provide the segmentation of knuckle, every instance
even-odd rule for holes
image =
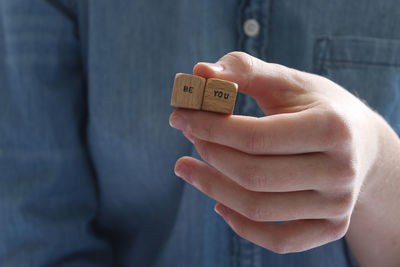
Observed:
[[[288,241],[284,239],[275,238],[275,239],[271,241],[271,243],[268,247],[268,249],[278,254],[286,254],[292,252],[293,249],[291,247]]]
[[[266,147],[266,139],[264,135],[259,131],[255,128],[253,128],[249,130],[249,137],[247,138],[245,146],[249,153],[253,154],[257,154],[258,152],[263,151]]]
[[[345,153],[340,152],[340,158],[335,154],[327,155],[330,163],[329,167],[329,171],[327,171],[327,176],[328,180],[327,181],[329,185],[337,189],[346,189],[353,188],[357,178],[358,174],[358,168],[357,159],[353,155]]]
[[[231,227],[234,232],[241,237],[246,239],[248,238],[246,238],[248,234],[247,233],[247,229],[246,224],[240,221],[236,221],[233,223],[232,221],[230,224]]]
[[[262,190],[263,186],[263,177],[260,173],[260,170],[258,166],[254,165],[251,165],[244,167],[240,173],[238,175],[238,183],[243,187],[248,190],[253,191],[258,191]]]
[[[238,51],[234,51],[227,54],[221,58],[222,62],[226,61],[230,64],[235,65],[240,69],[243,77],[244,83],[242,87],[242,89],[247,88],[251,88],[251,83],[253,72],[254,61],[253,57],[246,53]]]
[[[325,128],[323,142],[325,146],[330,147],[340,147],[352,145],[351,144],[353,140],[353,135],[352,128],[345,116],[336,111],[334,107],[328,107],[324,114],[323,113],[325,124],[324,122]]]
[[[349,193],[348,193],[343,196],[337,199],[333,202],[332,211],[332,215],[335,217],[341,217],[346,215],[349,214],[352,208],[354,200],[353,194]]]
[[[356,164],[353,160],[347,159],[340,163],[340,165],[337,169],[336,173],[335,182],[339,184],[346,187],[347,186],[352,186],[354,183],[356,179],[357,173],[357,169]]]
[[[349,225],[349,218],[345,218],[338,221],[332,222],[330,222],[327,231],[327,237],[330,241],[334,241],[339,239],[343,237],[346,233],[348,229]]]
[[[271,217],[270,211],[269,213],[266,208],[259,204],[257,200],[251,200],[249,206],[248,204],[245,210],[245,214],[250,220],[258,222],[271,220],[270,219]]]
[[[290,253],[301,252],[311,248],[304,242],[298,242],[300,241],[296,240],[296,236],[287,236],[286,238],[282,238],[279,234],[270,241],[269,248],[268,248],[276,253],[281,254],[286,254]]]
[[[244,52],[238,51],[232,51],[234,52],[230,52],[223,57],[222,59],[224,59],[228,58],[241,67],[241,69],[245,71],[246,72],[251,72],[251,70],[253,65],[251,56]]]
[[[206,141],[207,140],[215,140],[213,139],[214,137],[214,128],[213,124],[209,122],[209,123],[204,124],[201,128],[202,128],[203,135]]]

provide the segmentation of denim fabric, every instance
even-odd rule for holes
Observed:
[[[148,0],[1,0],[0,8],[0,266],[170,266],[217,267],[305,266],[344,267],[356,265],[343,239],[302,253],[278,255],[238,237],[213,210],[214,201],[174,176],[173,167],[177,158],[183,155],[198,156],[190,143],[178,132],[168,126],[168,118],[172,110],[168,104],[175,72],[190,72],[197,61],[214,61],[231,50],[242,50],[262,59],[326,76],[360,97],[385,117],[395,130],[400,133],[400,28],[400,12],[396,0],[332,1],[308,0],[201,0],[196,1],[182,0],[154,1]],[[235,113],[263,116],[252,98],[240,94]],[[256,37],[247,37],[241,25],[249,18],[257,19],[262,30]]]

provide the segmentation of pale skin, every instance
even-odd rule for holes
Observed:
[[[175,173],[217,202],[215,209],[238,235],[258,245],[278,253],[301,252],[336,240],[345,236],[355,258],[362,267],[377,266],[385,267],[400,266],[400,139],[384,120],[361,101],[338,85],[320,76],[265,62],[241,52],[233,52],[224,56],[216,63],[199,63],[194,68],[194,74],[208,78],[220,78],[238,83],[240,91],[253,97],[267,116],[260,118],[178,109],[170,117],[171,126],[180,130],[195,146],[205,163],[190,157],[180,157],[175,166]],[[287,221],[281,224],[273,224],[272,221]]]

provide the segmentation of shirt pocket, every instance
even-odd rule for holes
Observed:
[[[366,37],[344,36],[325,36],[317,39],[315,43],[313,63],[313,72],[326,77],[342,86],[365,102],[384,117],[399,134],[400,132],[400,40],[379,39]]]

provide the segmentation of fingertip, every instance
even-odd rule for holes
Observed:
[[[196,164],[198,160],[192,157],[188,156],[182,156],[177,160],[175,164],[175,168],[180,167],[182,165],[184,165],[192,167],[196,166]]]
[[[192,172],[191,169],[192,169],[189,165],[185,159],[186,158],[191,158],[189,157],[186,156],[179,158],[175,164],[174,168],[174,172],[176,176],[180,177],[190,183],[192,183],[191,172]]]
[[[180,130],[190,132],[190,127],[188,122],[186,118],[182,114],[181,112],[176,111],[171,114],[169,119],[169,123],[171,127]]]
[[[169,124],[172,128],[173,127],[172,124],[173,119],[175,115],[176,110],[175,110],[170,114],[169,119]]]
[[[201,76],[207,79],[210,78],[216,78],[233,82],[238,84],[238,89],[243,92],[247,88],[249,84],[249,80],[253,75],[253,64],[254,62],[253,57],[243,52],[233,51],[222,56],[216,63],[200,62],[195,65],[193,69],[193,74],[196,75]]]
[[[185,164],[185,160],[186,161],[192,157],[187,156],[183,156],[179,158],[176,162],[175,166],[178,164]]]
[[[206,79],[210,77],[211,74],[210,71],[205,62],[198,62],[193,68],[193,74],[199,76],[206,78]]]
[[[206,79],[211,78],[218,77],[220,73],[222,73],[224,69],[224,66],[218,63],[199,62],[199,63],[196,64],[193,69],[193,74],[199,76],[206,78]]]

